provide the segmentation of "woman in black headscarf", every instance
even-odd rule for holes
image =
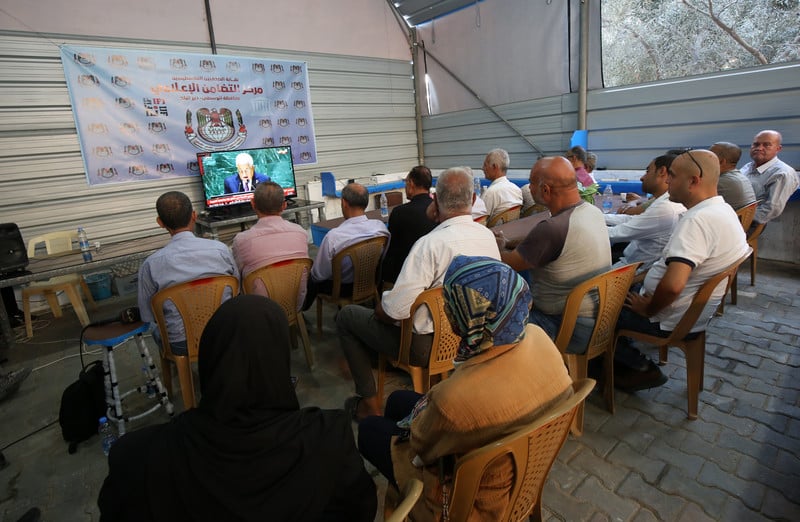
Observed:
[[[350,421],[342,411],[324,411],[317,408],[300,408],[290,379],[289,330],[284,312],[275,302],[261,296],[245,295],[226,301],[211,318],[201,337],[199,349],[199,373],[201,396],[199,406],[176,417],[171,423],[145,428],[123,436],[113,447],[109,457],[110,470],[98,498],[102,521],[313,521],[322,520],[373,521],[376,510],[375,487],[354,444]]]

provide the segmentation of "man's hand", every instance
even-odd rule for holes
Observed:
[[[644,317],[650,317],[647,313],[647,308],[652,300],[652,295],[648,294],[643,295],[633,292],[628,292],[625,301],[624,306],[630,309],[635,313]]]
[[[507,249],[508,241],[502,231],[495,231],[494,234],[497,244],[498,248],[501,252]]]
[[[381,322],[388,324],[394,325],[397,321],[386,314],[382,307],[381,301],[379,299],[376,303],[374,311],[375,318]]]

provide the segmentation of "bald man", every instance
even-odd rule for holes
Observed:
[[[530,173],[530,191],[535,202],[546,206],[551,211],[551,217],[539,223],[514,250],[507,250],[504,238],[497,238],[502,260],[516,270],[530,270],[533,301],[530,322],[539,325],[554,339],[558,332],[567,296],[577,284],[609,269],[611,265],[611,253],[610,244],[602,212],[593,205],[582,200],[578,191],[575,170],[565,157],[549,157],[538,160]],[[575,333],[568,349],[568,353],[584,353],[593,327],[596,314],[596,302],[588,295],[581,306]]]
[[[754,137],[750,150],[751,162],[742,167],[742,173],[746,175],[752,184],[756,198],[760,201],[752,225],[765,224],[781,214],[789,198],[800,185],[796,171],[790,166],[778,159],[777,155],[782,148],[782,137],[779,132],[772,130],[765,130],[760,132]]]
[[[715,154],[707,150],[693,150],[680,155],[673,161],[669,170],[669,199],[683,204],[688,210],[677,223],[661,257],[648,272],[641,293],[629,292],[616,329],[630,329],[661,337],[668,337],[688,308],[697,291],[707,280],[751,251],[735,212],[717,193],[719,174],[719,163]],[[668,379],[652,361],[625,342],[620,342],[615,353],[615,386],[630,392],[659,386]],[[725,293],[725,280],[714,291],[691,332],[703,331]]]

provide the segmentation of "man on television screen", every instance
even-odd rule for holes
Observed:
[[[270,181],[270,177],[264,174],[255,172],[253,159],[251,155],[247,153],[239,153],[236,157],[237,174],[229,176],[225,180],[225,194],[247,192],[252,192],[257,184],[267,181]]]

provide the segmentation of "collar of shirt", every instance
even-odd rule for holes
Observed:
[[[779,160],[777,156],[774,157],[774,158],[765,163],[760,166],[756,167],[756,170],[761,174],[762,174],[768,169],[778,162]]]
[[[492,181],[491,185],[489,186],[494,185],[501,184],[506,182],[509,181],[506,175],[504,175]]]

